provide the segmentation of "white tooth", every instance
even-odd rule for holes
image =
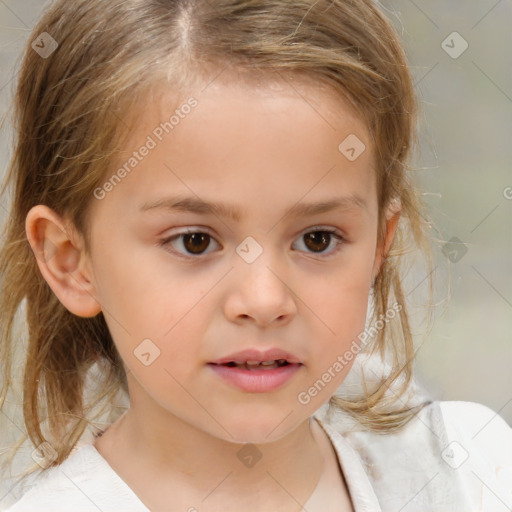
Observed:
[[[246,363],[243,361],[234,361],[235,364],[239,364],[242,365]]]
[[[247,361],[247,364],[250,365],[258,365],[261,363],[258,361]]]
[[[270,365],[274,364],[275,361],[274,360],[271,360],[267,361],[261,362],[262,365]]]

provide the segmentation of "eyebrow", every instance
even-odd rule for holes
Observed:
[[[143,204],[139,210],[143,212],[158,209],[187,212],[205,215],[213,215],[231,219],[238,223],[242,218],[242,208],[238,205],[231,205],[214,201],[210,202],[204,201],[196,197],[178,196],[173,196],[160,199]],[[353,211],[362,210],[366,210],[367,204],[363,198],[357,195],[350,195],[343,197],[337,197],[323,201],[311,203],[297,203],[286,212],[285,216],[289,215],[297,217],[303,217],[316,215],[328,212],[337,209]]]

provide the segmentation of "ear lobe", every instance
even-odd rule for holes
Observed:
[[[31,209],[27,215],[25,225],[27,238],[34,253],[40,272],[59,300],[71,313],[81,317],[94,317],[101,311],[101,307],[95,296],[95,289],[87,268],[87,255],[83,249],[82,241],[74,229],[66,225],[62,218],[51,209],[43,205],[37,205]]]
[[[372,282],[373,284],[381,269],[383,263],[391,247],[394,240],[397,227],[401,214],[401,209],[399,205],[393,203],[388,210],[386,216],[386,234],[384,240],[378,244],[377,251],[372,276]]]

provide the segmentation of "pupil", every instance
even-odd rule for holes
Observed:
[[[194,234],[184,235],[184,244],[187,249],[190,253],[198,254],[204,251],[208,247],[208,243],[209,235],[201,233],[192,233]],[[188,241],[192,241],[192,244],[187,243]]]
[[[326,249],[329,245],[329,241],[328,238],[330,235],[330,233],[318,231],[318,232],[309,233],[306,237],[306,245],[312,250],[318,247],[311,247],[309,242],[312,241],[315,243],[326,244],[326,245],[322,250],[321,248],[319,252]]]

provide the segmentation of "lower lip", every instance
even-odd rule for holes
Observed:
[[[209,363],[209,366],[222,378],[232,385],[246,392],[261,393],[273,391],[283,385],[293,377],[298,371],[303,364],[291,364],[273,369],[260,369],[250,370]]]

